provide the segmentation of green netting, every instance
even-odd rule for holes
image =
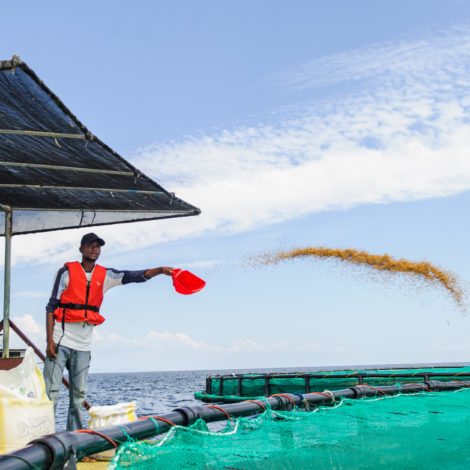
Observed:
[[[324,371],[315,373],[319,377],[310,377],[311,373],[285,374],[281,373],[275,374],[246,374],[234,376],[207,376],[206,392],[197,392],[194,398],[205,401],[216,401],[233,402],[267,395],[266,390],[266,379],[269,383],[269,395],[280,393],[298,393],[319,392],[325,390],[337,390],[352,387],[359,383],[358,377],[348,377],[348,375],[356,374],[362,374],[362,383],[372,386],[392,385],[396,383],[422,382],[424,373],[438,374],[429,377],[429,380],[450,381],[466,373],[470,373],[470,367],[459,367],[445,368],[427,367],[429,368],[373,370]],[[367,377],[371,374],[380,374],[384,377]],[[437,375],[446,373],[451,376],[445,376]],[[402,377],[398,375],[408,375],[408,377]]]
[[[211,432],[203,421],[198,421],[191,428],[174,427],[157,443],[130,442],[123,445],[110,465],[110,470],[127,469],[255,469],[347,469],[386,468],[391,469],[470,468],[470,389],[464,389],[455,392],[425,393],[356,400],[344,400],[333,407],[320,407],[314,412],[301,411],[283,412],[269,410],[254,419],[240,418],[228,424],[224,432]]]

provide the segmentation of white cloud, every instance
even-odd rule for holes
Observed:
[[[46,334],[45,327],[45,322],[44,325],[38,323],[29,313],[22,316],[12,316],[11,319],[20,330],[41,350],[45,351]],[[10,347],[23,349],[27,347],[23,341],[16,334],[11,328],[10,331]]]
[[[39,298],[43,299],[48,297],[49,293],[41,291],[29,290],[25,291],[18,291],[13,294],[17,297],[30,298],[34,299],[35,298]]]
[[[161,333],[152,330],[145,336],[144,340],[146,347],[160,349],[166,349],[169,347],[197,350],[211,350],[214,348],[203,342],[196,341],[184,333],[173,333],[165,332]]]
[[[137,366],[133,361],[124,367],[151,369],[153,367],[161,367],[168,368],[168,362],[157,362],[160,366],[155,366],[156,362],[149,358],[171,358],[179,368],[184,364],[189,364],[187,356],[191,357],[190,365],[202,364],[209,359],[214,361],[221,360],[247,361],[247,357],[271,357],[277,353],[287,357],[291,354],[306,353],[343,353],[344,349],[336,345],[324,345],[317,343],[290,343],[283,339],[263,344],[248,338],[235,339],[229,344],[211,342],[207,343],[193,338],[184,332],[162,332],[151,330],[144,336],[136,338],[114,333],[100,328],[94,328],[93,335],[92,353],[98,367],[104,370],[111,370],[117,364],[126,364],[129,360],[129,350],[133,358],[142,358],[143,362]],[[11,318],[15,323],[39,349],[45,351],[45,325],[38,323],[30,314]],[[26,348],[26,344],[13,332],[10,341],[10,348]],[[109,357],[113,357],[113,362],[109,364]]]
[[[18,317],[12,317],[12,319],[18,327],[22,330],[27,331],[32,335],[38,335],[36,336],[43,335],[45,339],[45,325],[39,324],[30,314],[26,314]]]
[[[455,85],[468,85],[468,76],[461,75],[462,65],[460,61],[468,57],[470,46],[470,25],[462,24],[448,30],[435,32],[432,36],[421,34],[421,38],[416,39],[419,33],[411,40],[403,39],[397,42],[386,42],[363,48],[344,52],[316,59],[304,64],[297,68],[281,75],[279,81],[284,84],[297,88],[315,87],[347,81],[360,80],[371,80],[376,82],[378,77],[388,83],[395,83],[402,86],[412,84],[414,90],[419,82],[429,82],[446,87],[448,83],[449,74],[458,75]]]
[[[242,339],[237,339],[227,348],[230,352],[234,353],[241,352],[255,352],[263,350],[267,348],[261,346],[254,341],[250,339],[240,340]]]
[[[182,198],[202,208],[202,215],[198,217],[99,228],[100,235],[109,240],[108,246],[117,251],[130,246],[143,247],[166,241],[212,233],[232,233],[249,230],[262,224],[280,222],[313,212],[354,206],[452,195],[470,189],[470,113],[470,28],[459,27],[446,34],[439,34],[416,41],[384,44],[319,59],[292,72],[284,81],[287,85],[305,89],[312,86],[325,85],[325,97],[321,101],[282,109],[268,122],[249,127],[232,127],[209,135],[162,143],[138,150],[132,158],[133,163]],[[64,233],[15,238],[15,260],[59,262],[77,253],[76,245],[80,235],[74,234],[72,241],[64,241]],[[328,95],[327,84],[354,79],[354,85],[345,91]]]
[[[250,352],[254,353],[259,352],[273,352],[277,351],[292,352],[342,351],[342,348],[335,346],[327,346],[312,343],[291,345],[286,340],[282,340],[269,344],[260,344],[251,339],[235,339],[232,343],[227,345],[211,343],[211,344],[196,340],[192,338],[187,334],[182,332],[172,333],[167,331],[161,332],[151,330],[143,337],[139,339],[129,338],[95,328],[94,331],[94,342],[97,348],[102,346],[109,348],[115,347],[120,348],[127,346],[132,347],[134,354],[137,349],[155,351],[191,351],[196,354],[199,352],[223,353],[236,355]]]
[[[441,351],[452,352],[456,351],[461,352],[466,352],[470,351],[470,342],[467,342],[463,343],[453,344],[441,345],[437,345],[433,346],[433,350],[441,352]]]
[[[201,260],[199,261],[189,262],[184,265],[188,268],[212,268],[218,265],[223,263],[223,261],[221,260]]]
[[[179,195],[201,207],[204,212],[199,221],[187,225],[187,232],[248,230],[258,224],[280,221],[317,211],[350,207],[360,204],[409,200],[455,194],[470,188],[470,161],[467,150],[470,143],[469,88],[470,30],[459,29],[445,36],[441,35],[414,43],[381,46],[340,56],[328,57],[304,70],[301,79],[310,85],[327,82],[327,77],[367,79],[367,86],[358,86],[352,93],[295,109],[291,108],[279,112],[277,122],[242,128],[226,129],[217,134],[151,146],[138,152],[134,159],[135,164],[176,191]],[[342,76],[334,73],[337,69],[342,71]]]

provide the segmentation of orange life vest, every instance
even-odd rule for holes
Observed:
[[[90,281],[87,281],[85,272],[80,263],[78,261],[65,264],[69,273],[69,284],[60,297],[59,307],[54,312],[55,320],[61,322],[80,322],[84,321],[97,326],[106,320],[98,313],[103,300],[103,289],[106,272],[106,268],[95,264],[92,276]]]

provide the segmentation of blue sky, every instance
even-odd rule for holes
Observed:
[[[165,265],[188,268],[208,281],[206,289],[194,296],[176,295],[168,278],[157,277],[145,284],[116,288],[107,294],[103,308],[107,321],[95,332],[92,371],[116,371],[326,366],[331,365],[469,361],[468,318],[441,287],[425,285],[402,276],[388,277],[334,263],[305,261],[254,269],[243,260],[266,250],[310,245],[360,249],[434,263],[457,274],[464,288],[469,285],[468,250],[470,183],[470,7],[466,1],[292,2],[268,1],[212,2],[83,2],[80,8],[61,2],[25,2],[2,6],[6,23],[0,32],[1,59],[18,54],[93,133],[170,191],[202,209],[201,217],[99,228],[95,230],[107,241],[100,262],[109,267],[136,269]],[[76,256],[79,239],[85,231],[74,230],[14,238],[12,317],[37,343],[44,344],[44,309],[56,269]]]

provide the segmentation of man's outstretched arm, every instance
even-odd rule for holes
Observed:
[[[158,275],[163,274],[171,276],[174,268],[170,267],[159,267],[157,268],[153,268],[135,271],[119,270],[112,268],[107,268],[104,290],[105,292],[109,289],[121,285],[125,285],[131,283],[140,283],[145,282]]]
[[[168,276],[171,276],[174,269],[173,267],[160,267],[156,268],[148,269],[144,272],[144,276],[148,279],[149,279],[157,275],[164,274]]]

